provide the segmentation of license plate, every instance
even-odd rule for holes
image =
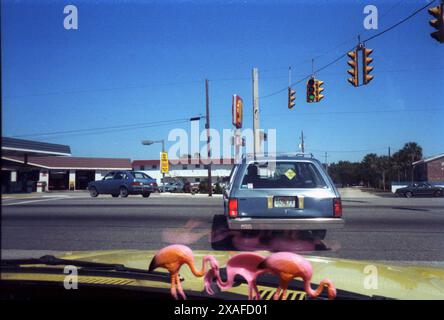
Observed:
[[[297,201],[296,197],[283,197],[279,196],[281,197],[274,197],[274,207],[277,208],[296,208],[296,205]]]

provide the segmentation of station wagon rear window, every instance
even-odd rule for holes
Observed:
[[[314,164],[307,162],[277,162],[270,166],[265,163],[255,163],[248,166],[242,181],[241,188],[246,189],[263,189],[268,188],[272,189],[289,188],[326,188],[327,186],[325,181]]]

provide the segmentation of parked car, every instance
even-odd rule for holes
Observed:
[[[230,179],[224,192],[224,211],[228,228],[234,230],[307,230],[323,239],[328,229],[335,229],[343,227],[342,210],[340,195],[321,163],[316,159],[298,155],[300,156],[282,156],[271,159],[264,158],[260,159],[245,159],[232,170]]]
[[[104,176],[103,180],[93,181],[88,184],[88,189],[90,193],[91,197],[96,197],[100,194],[110,194],[114,197],[126,197],[131,194],[140,194],[144,197],[149,197],[151,193],[157,191],[158,186],[155,179],[154,179],[142,172],[132,171],[117,171],[115,172],[111,172]]]
[[[165,187],[165,192],[183,192],[184,185],[181,181],[177,181],[175,182],[171,182],[166,184]]]
[[[444,195],[444,188],[437,186],[432,186],[431,184],[424,182],[420,183],[415,183],[411,184],[407,187],[399,188],[396,190],[395,194],[399,196],[404,196],[408,198],[410,198],[414,196],[433,196],[440,197]]]

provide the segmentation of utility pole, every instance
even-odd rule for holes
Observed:
[[[205,126],[207,133],[207,156],[209,161],[208,166],[208,196],[212,198],[212,186],[211,165],[211,158],[210,137],[210,126],[209,105],[209,82],[207,78],[205,81],[206,101],[206,122]]]
[[[258,82],[258,70],[257,68],[253,68],[252,74],[253,86],[253,127],[254,149],[253,148],[254,155],[254,159],[256,159],[256,155],[257,153],[261,153],[261,141],[260,134],[259,111],[259,105]]]
[[[301,146],[301,152],[304,153],[305,153],[305,148],[304,135],[302,130],[301,132],[301,143],[300,148]]]
[[[328,161],[327,163],[328,155],[328,154],[329,153],[325,152],[325,168],[328,174]]]

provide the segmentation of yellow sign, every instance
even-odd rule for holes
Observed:
[[[290,180],[292,180],[296,175],[296,174],[292,169],[288,169],[285,173],[286,177]]]
[[[169,171],[168,153],[166,152],[161,152],[160,155],[161,169],[161,173],[168,173]]]

